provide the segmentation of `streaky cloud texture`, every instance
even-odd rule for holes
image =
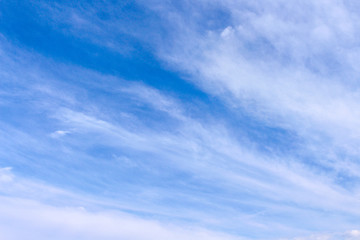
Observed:
[[[223,239],[359,240],[360,193],[359,188],[360,99],[359,88],[359,5],[354,1],[245,1],[241,0],[207,1],[71,1],[37,1],[0,2],[0,238],[15,240],[28,237],[39,239]]]

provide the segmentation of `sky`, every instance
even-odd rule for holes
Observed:
[[[360,2],[353,0],[271,0],[124,0],[94,1],[0,0],[0,239],[9,240],[36,239],[101,240],[199,240],[360,240],[360,234]]]

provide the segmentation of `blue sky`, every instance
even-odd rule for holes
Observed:
[[[9,240],[28,239],[148,239],[165,240],[220,239],[353,240],[360,239],[360,151],[360,69],[358,65],[360,58],[360,4],[352,0],[286,1],[201,0],[197,1],[144,0],[124,1],[15,1],[0,1],[0,238]]]

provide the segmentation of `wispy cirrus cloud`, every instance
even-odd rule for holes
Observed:
[[[287,162],[279,156],[267,156],[258,151],[246,142],[239,142],[229,131],[224,123],[214,121],[194,119],[186,112],[186,107],[177,100],[143,84],[131,84],[118,79],[122,84],[117,87],[107,88],[105,77],[100,74],[91,75],[88,71],[69,66],[63,66],[67,70],[55,72],[70,72],[79,77],[96,76],[104,80],[103,91],[117,95],[120,102],[126,93],[127,104],[131,100],[135,106],[142,106],[142,111],[159,112],[163,122],[171,122],[171,128],[159,125],[146,126],[145,121],[128,109],[128,105],[122,110],[118,107],[116,115],[108,111],[104,112],[101,104],[88,101],[85,107],[82,103],[86,95],[77,94],[79,87],[72,87],[65,98],[43,88],[31,88],[30,84],[17,82],[33,96],[35,102],[47,101],[49,103],[31,106],[35,110],[45,112],[44,119],[50,123],[48,132],[40,133],[29,128],[23,133],[14,130],[6,140],[11,151],[3,154],[5,157],[10,155],[20,163],[25,164],[24,168],[30,168],[42,178],[57,180],[65,176],[69,179],[61,182],[64,187],[87,188],[95,194],[106,189],[103,197],[116,200],[123,210],[150,213],[156,216],[196,222],[200,225],[233,230],[239,228],[237,221],[243,225],[239,232],[246,230],[253,234],[261,229],[260,237],[280,231],[301,235],[302,231],[296,230],[296,226],[310,216],[314,219],[307,223],[324,229],[322,216],[317,215],[317,211],[331,211],[336,217],[332,219],[333,223],[347,222],[344,228],[354,226],[344,219],[350,216],[356,218],[358,202],[355,196],[338,186],[326,175],[319,176],[310,171],[305,165]],[[27,147],[22,151],[33,159],[32,165],[26,162],[16,140],[20,135]],[[49,133],[55,133],[59,129],[71,129],[71,134],[50,140]],[[57,83],[57,78],[53,77],[53,85],[46,87],[51,89],[57,86],[58,92],[62,92],[61,84]],[[36,77],[55,73],[48,67],[45,71],[37,72]],[[276,223],[268,224],[273,213],[280,219]],[[110,152],[94,156],[94,149]],[[34,139],[33,134],[44,134],[45,138]],[[131,160],[132,166],[123,162],[124,157]],[[288,218],[296,216],[297,220],[289,224]],[[330,199],[324,203],[321,196],[326,196]],[[233,208],[240,209],[234,217]],[[49,175],[48,168],[57,170]],[[69,162],[68,157],[78,161]],[[53,143],[62,146],[54,148]],[[126,196],[121,195],[123,191],[127,192]],[[63,79],[61,75],[52,75]],[[74,99],[69,102],[62,99]],[[38,90],[43,94],[35,94]],[[177,203],[174,207],[170,202]]]
[[[82,196],[49,186],[43,183],[39,183],[25,179],[20,179],[12,174],[10,168],[2,168],[0,171],[0,184],[2,187],[0,200],[1,204],[0,236],[5,239],[14,240],[12,239],[30,238],[45,239],[50,236],[55,239],[120,239],[118,238],[127,239],[196,239],[200,238],[213,239],[241,239],[224,234],[213,232],[203,229],[186,226],[178,226],[171,224],[167,224],[149,219],[144,219],[136,217],[124,212],[107,210],[100,211],[94,209],[94,201],[86,199]],[[56,200],[56,205],[48,203],[50,199],[53,204]],[[17,230],[21,227],[21,231]]]
[[[25,190],[22,200],[15,203],[9,211],[3,210],[7,217],[26,224],[13,209],[26,204],[25,209],[39,209],[48,220],[60,214],[65,219],[76,216],[76,222],[52,222],[44,228],[35,226],[41,238],[57,224],[68,230],[63,237],[81,236],[88,239],[90,232],[99,238],[128,237],[143,239],[144,235],[113,227],[131,221],[131,228],[151,229],[145,234],[170,239],[199,237],[202,233],[164,226],[155,221],[188,224],[251,238],[274,239],[281,237],[307,236],[317,232],[342,232],[357,228],[359,212],[358,190],[359,166],[356,160],[358,140],[358,102],[356,57],[357,39],[355,6],[337,1],[300,3],[279,1],[268,3],[236,1],[207,2],[181,2],[137,1],[135,5],[124,5],[114,12],[111,4],[106,3],[65,5],[48,3],[32,6],[54,35],[87,47],[89,61],[72,57],[64,64],[62,53],[46,52],[55,59],[16,46],[5,35],[1,39],[0,75],[5,90],[0,92],[1,111],[11,117],[1,120],[0,153],[4,166],[10,166],[28,181],[32,178],[42,179],[61,188],[86,194],[93,199],[100,195],[102,200],[93,205],[103,209],[106,204],[132,214],[125,217],[72,209],[67,212],[42,201]],[[97,61],[109,63],[108,57],[120,53],[129,57],[138,44],[156,56],[168,70],[172,70],[200,89],[183,88],[167,83],[174,80],[155,76],[161,71],[135,70],[144,78],[154,75],[158,82],[125,80],[109,67],[92,68],[95,55],[106,56]],[[124,25],[132,15],[121,16],[130,10],[145,15],[131,23],[142,28],[131,31]],[[313,239],[356,238],[356,231],[344,234],[314,235]],[[21,238],[13,229],[18,224],[6,228],[8,238]],[[95,225],[104,220],[112,229],[96,231]],[[154,30],[149,36],[141,30],[150,18],[149,28]],[[2,198],[4,205],[9,205],[9,199]],[[129,46],[120,42],[129,39]],[[159,87],[163,82],[168,89]]]
[[[269,126],[279,127],[300,137],[302,146],[298,151],[310,152],[318,164],[352,176],[357,176],[358,167],[354,160],[357,154],[359,115],[358,109],[359,95],[356,80],[359,73],[354,63],[355,52],[359,45],[356,37],[359,33],[356,29],[358,15],[354,12],[352,3],[336,1],[314,3],[309,1],[301,3],[277,1],[270,3],[222,1],[217,3],[216,8],[204,1],[197,7],[215,12],[220,9],[228,16],[222,28],[206,28],[207,18],[192,17],[192,8],[185,12],[177,11],[170,6],[160,13],[170,22],[176,14],[176,24],[172,25],[173,41],[159,48],[159,56],[174,68],[186,72],[191,80],[210,93],[222,98],[234,112],[245,111]],[[167,10],[173,14],[165,14]],[[280,6],[287,11],[280,10]],[[348,156],[342,157],[344,153]]]

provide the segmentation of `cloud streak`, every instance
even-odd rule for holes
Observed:
[[[336,1],[315,3],[308,1],[302,3],[278,1],[268,3],[239,1],[166,3],[137,1],[134,12],[146,12],[141,23],[151,17],[154,32],[147,38],[140,30],[129,32],[117,12],[107,5],[60,6],[46,3],[33,7],[56,33],[84,44],[92,44],[106,52],[129,56],[129,51],[121,41],[124,34],[138,44],[142,44],[159,59],[167,70],[172,70],[197,87],[198,95],[187,88],[180,90],[174,85],[170,91],[145,81],[126,80],[116,75],[80,66],[81,62],[62,62],[16,46],[7,35],[1,38],[0,74],[4,88],[0,93],[1,112],[10,116],[1,120],[0,151],[3,166],[11,166],[17,175],[24,176],[24,184],[15,184],[9,168],[0,170],[0,180],[8,197],[1,197],[3,218],[1,228],[8,239],[22,239],[14,229],[21,224],[26,230],[37,229],[39,239],[55,228],[60,238],[109,239],[142,239],[150,235],[160,239],[222,238],[214,231],[229,233],[224,238],[231,239],[230,235],[262,239],[290,238],[321,232],[342,232],[357,228],[359,212],[359,165],[357,161],[358,150],[359,100],[356,63],[357,15],[347,3]],[[64,208],[63,201],[60,207],[54,206],[58,195],[39,197],[31,179],[46,181],[65,192],[78,192],[88,196],[100,210],[96,212],[72,208]],[[313,239],[330,239],[335,236],[348,239],[357,238],[355,231],[337,235],[314,235]],[[37,212],[41,213],[43,220],[27,225]],[[178,226],[193,225],[197,230],[185,230]],[[103,209],[120,209],[122,213],[109,213]],[[26,216],[20,215],[16,208],[26,212]],[[18,187],[19,200],[13,199]],[[54,216],[61,216],[60,220],[54,220]],[[100,14],[96,9],[105,9]],[[8,225],[6,219],[13,219]]]
[[[29,238],[45,239],[50,236],[56,239],[120,239],[185,239],[194,239],[203,238],[216,240],[217,239],[240,239],[227,235],[187,226],[178,226],[132,216],[128,214],[117,211],[90,211],[81,206],[76,207],[56,204],[56,206],[47,204],[38,200],[21,197],[30,186],[34,195],[46,197],[44,199],[54,198],[59,201],[61,199],[68,204],[80,203],[89,206],[89,202],[84,198],[46,185],[19,179],[11,173],[9,168],[2,168],[0,171],[0,183],[6,192],[6,185],[11,186],[11,193],[0,197],[1,206],[0,211],[2,216],[0,221],[1,237],[9,240],[25,238]],[[2,194],[6,193],[2,189]],[[90,202],[90,206],[94,204]],[[21,227],[21,231],[17,230]]]

